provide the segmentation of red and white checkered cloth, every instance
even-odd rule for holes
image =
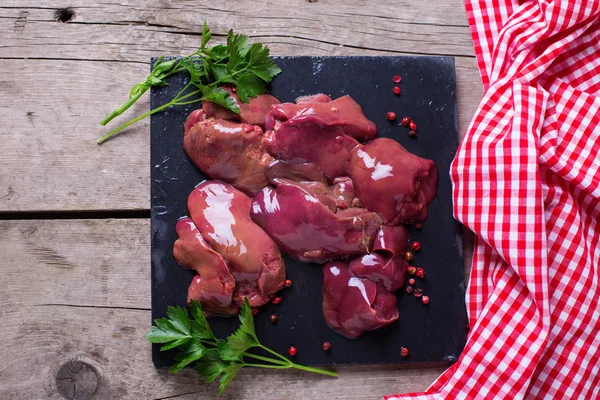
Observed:
[[[600,1],[570,0],[466,0],[466,7],[484,87],[485,94],[451,167],[455,217],[476,234],[475,249],[466,301],[471,329],[466,346],[458,362],[450,368],[424,393],[389,395],[384,399],[596,399],[600,398],[600,66]]]

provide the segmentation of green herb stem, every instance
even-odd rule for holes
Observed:
[[[224,90],[220,86],[226,83],[236,86],[237,96],[241,102],[248,103],[250,99],[266,92],[266,85],[282,71],[269,57],[270,52],[268,47],[258,43],[248,45],[248,36],[234,33],[231,29],[228,33],[226,45],[219,44],[211,47],[206,47],[212,36],[206,22],[203,27],[200,47],[193,53],[178,60],[163,61],[162,57],[157,60],[152,71],[144,81],[135,85],[131,91],[128,100],[116,109],[107,117],[100,122],[103,126],[122,114],[126,111],[152,87],[168,85],[167,79],[173,75],[185,71],[189,72],[189,82],[183,90],[168,103],[129,121],[97,140],[98,145],[104,142],[125,128],[149,116],[170,106],[179,106],[192,104],[201,101],[210,101],[235,113],[240,114],[239,104]],[[202,93],[202,99],[192,100],[188,97],[180,96],[191,86],[195,87],[194,93]]]
[[[291,361],[285,362],[274,359],[254,354],[247,352],[246,352],[242,354],[246,357],[254,358],[263,361],[269,362],[274,364],[283,365],[291,365]]]
[[[144,89],[139,91],[135,96],[133,96],[126,102],[121,106],[115,110],[107,117],[101,121],[101,125],[105,126],[107,124],[113,119],[122,114],[134,104],[150,87],[144,87]]]
[[[150,89],[151,85],[143,85],[143,89],[140,89],[138,93],[130,98],[124,103],[116,109],[108,116],[99,123],[104,126],[108,124],[111,120],[121,115],[126,111],[142,96]],[[179,67],[179,62],[175,67],[175,69],[169,72],[164,74],[163,79],[165,79],[175,74],[185,70],[183,67]]]
[[[298,364],[292,363],[291,367],[297,369],[309,372],[316,373],[332,377],[336,377],[339,375],[335,372],[321,369],[302,365]]]
[[[285,360],[285,362],[273,359],[266,357],[259,356],[251,353],[245,352],[243,355],[247,357],[254,358],[271,363],[278,364],[278,366],[270,366],[262,364],[253,364],[245,363],[246,366],[251,366],[267,368],[279,368],[281,369],[292,368],[301,370],[320,374],[334,377],[338,376],[336,372],[316,368],[294,363],[280,354],[273,351],[262,345],[258,346],[272,353]]]
[[[273,365],[259,364],[249,363],[245,363],[242,365],[246,366],[262,368],[279,369],[288,369],[293,367],[290,365]]]
[[[167,103],[141,115],[137,117],[132,119],[116,128],[97,140],[97,144],[101,144],[113,136],[120,131],[137,122],[147,117],[163,110],[171,106],[175,105],[190,104],[201,101],[203,99],[198,99],[182,103],[179,101],[188,98],[201,92],[202,91],[198,90],[183,96],[179,99],[176,98]]]
[[[284,361],[288,363],[291,363],[291,361],[285,357],[278,353],[265,346],[261,344],[260,343],[259,347],[264,350],[276,356]]]

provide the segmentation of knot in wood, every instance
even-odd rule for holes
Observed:
[[[58,391],[65,399],[72,400],[87,400],[92,399],[97,389],[99,381],[98,374],[94,368],[88,364],[77,360],[71,360],[61,366],[56,375],[56,386]]]
[[[73,18],[75,14],[73,10],[70,8],[61,8],[56,10],[55,15],[55,20],[58,22],[64,23],[68,22]]]

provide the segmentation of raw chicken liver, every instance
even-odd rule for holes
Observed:
[[[352,149],[359,145],[358,141],[366,141],[374,138],[376,134],[376,125],[365,117],[360,106],[349,96],[344,96],[332,101],[327,95],[316,95],[298,98],[297,103],[284,103],[273,106],[266,120],[265,149],[276,158],[292,163],[314,163],[321,167],[326,176],[330,181],[339,176],[345,175],[345,163],[349,153]]]
[[[404,147],[394,140],[385,138],[378,138],[352,151],[346,164],[346,168],[354,184],[354,188],[362,206],[381,215],[386,223],[396,224],[400,222],[414,222],[423,220],[427,215],[427,205],[435,198],[437,191],[438,171],[433,161],[419,157],[407,151]]]
[[[218,119],[206,118],[202,111],[196,110],[190,114],[186,123],[186,128],[184,136],[184,151],[197,167],[212,178],[224,181],[252,196],[257,193],[268,184],[265,174],[265,168],[272,161],[272,157],[266,152],[263,146],[263,131],[259,126]]]
[[[353,274],[359,277],[368,279],[382,286],[389,292],[393,292],[401,288],[404,283],[408,263],[404,256],[404,252],[408,250],[408,231],[404,225],[392,226],[383,225],[377,235],[373,244],[373,249],[371,254],[366,254],[351,261],[349,267]]]
[[[178,238],[174,243],[173,254],[176,261],[187,268],[195,270],[198,274],[193,280],[189,287],[187,301],[194,299],[201,303],[205,312],[219,314],[236,314],[239,306],[231,301],[235,287],[235,281],[223,259],[204,239],[191,219],[186,217],[178,221],[176,227]]]
[[[308,163],[294,164],[279,160],[275,160],[266,167],[265,173],[268,180],[272,183],[276,185],[278,180],[286,179],[298,182],[305,181],[321,182],[328,183],[320,167],[316,164]]]
[[[252,307],[257,307],[269,301],[273,294],[285,285],[285,266],[279,250],[271,238],[257,225],[250,219],[249,212],[251,199],[247,196],[224,182],[208,181],[196,187],[188,197],[188,207],[191,218],[206,242],[218,253],[222,256],[231,274],[236,282],[236,287],[233,301],[239,305],[247,295]]]
[[[338,128],[332,128],[321,125],[310,116],[303,118],[298,118],[287,121],[276,130],[265,131],[264,140],[265,149],[276,158],[293,164],[308,163],[313,163],[319,166],[330,181],[339,176],[345,175],[345,163],[351,150],[360,144],[356,140],[346,135]]]
[[[301,261],[322,263],[334,258],[365,253],[369,251],[374,238],[381,224],[381,219],[377,214],[364,209],[351,208],[334,213],[330,204],[325,204],[303,187],[292,182],[285,181],[278,184],[276,188],[266,187],[252,201],[251,218],[272,237],[283,252]]]
[[[339,177],[334,179],[332,184],[331,189],[336,199],[340,204],[340,208],[344,209],[350,207],[360,207],[360,203],[356,197],[354,187],[352,180],[348,177]]]
[[[377,129],[376,125],[365,116],[359,104],[351,97],[347,95],[331,100],[328,96],[321,94],[301,97],[295,103],[283,103],[273,106],[266,120],[265,130],[277,130],[289,120],[298,123],[302,121],[310,121],[314,124],[333,129],[338,129],[342,133],[362,142],[371,140],[375,138]]]
[[[328,263],[323,266],[324,281],[323,286],[323,314],[328,325],[336,331],[350,338],[355,338],[367,331],[377,329],[389,324],[396,320],[399,315],[396,305],[396,297],[377,284],[369,280],[354,276],[346,263],[337,261]]]

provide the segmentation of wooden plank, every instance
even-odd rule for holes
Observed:
[[[216,399],[217,384],[205,385],[190,371],[170,375],[166,370],[156,370],[152,364],[149,344],[141,337],[149,329],[150,311],[50,306],[20,306],[3,314],[0,329],[3,340],[0,352],[3,362],[0,368],[0,399],[62,399],[56,388],[55,375],[63,364],[75,359],[87,363],[97,371],[100,382],[94,399],[101,400],[126,399],[161,399],[190,393],[190,399]],[[380,399],[382,395],[394,392],[417,391],[423,390],[442,372],[442,368],[402,370],[398,367],[369,366],[337,368],[340,376],[336,379],[291,371],[243,370],[222,399],[324,399]]]
[[[0,211],[75,210],[136,209],[149,208],[149,122],[145,121],[109,146],[97,146],[95,141],[103,131],[98,123],[115,103],[114,93],[124,93],[125,86],[139,78],[147,66],[127,63],[41,60],[0,60],[0,69],[5,72],[0,85],[0,97],[7,100],[0,103],[0,129],[2,169],[0,176]],[[148,109],[148,102],[135,105],[134,112],[141,113]]]
[[[0,221],[0,252],[2,259],[0,266],[3,282],[0,286],[0,296],[4,302],[20,306],[64,305],[86,307],[109,307],[150,309],[150,222],[146,219],[106,219],[102,220],[20,220]]]
[[[342,8],[336,2],[323,0],[313,3],[297,0],[278,6],[267,0],[235,2],[216,1],[205,7],[190,0],[173,3],[134,1],[88,5],[84,1],[68,2],[61,0],[27,1],[7,0],[0,7],[0,69],[4,72],[0,84],[0,137],[3,141],[0,157],[3,161],[3,172],[0,176],[0,211],[73,210],[132,210],[149,208],[148,122],[130,128],[127,134],[98,148],[93,141],[108,130],[97,123],[123,101],[129,89],[147,73],[149,57],[162,54],[181,55],[189,53],[197,44],[200,21],[206,19],[214,30],[216,41],[222,41],[227,29],[231,27],[269,45],[275,55],[350,55],[429,54],[455,55],[457,62],[459,117],[459,131],[463,133],[483,94],[461,0],[446,0],[432,8],[426,3],[402,1],[389,5],[383,1],[369,3],[368,9],[358,0],[347,1]],[[65,23],[55,22],[55,11],[61,7],[71,7],[75,13],[72,21]],[[146,100],[140,102],[127,117],[149,109]]]
[[[216,398],[216,386],[200,384],[192,372],[169,374],[163,370],[156,371],[152,365],[150,347],[142,337],[150,325],[149,273],[150,259],[148,251],[149,221],[142,219],[105,220],[0,221],[0,252],[3,256],[0,270],[4,279],[0,289],[0,321],[0,335],[3,339],[0,349],[0,398],[21,399],[60,399],[54,378],[61,366],[74,358],[90,365],[98,372],[99,384],[95,399],[162,399],[172,396],[179,399]],[[222,399],[365,399],[379,399],[387,393],[424,390],[444,369],[439,367],[406,371],[399,366],[356,366],[338,368],[341,377],[333,379],[291,371],[243,371]]]

